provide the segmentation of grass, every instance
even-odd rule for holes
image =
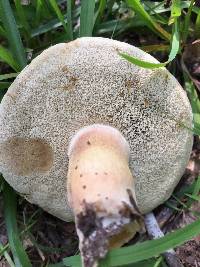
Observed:
[[[18,31],[16,22],[10,5],[9,1],[0,1],[0,14],[2,22],[2,27],[4,28],[6,35],[7,40],[13,57],[18,65],[20,69],[23,69],[26,65],[27,64],[25,52],[20,35],[19,31]]]
[[[124,1],[104,0],[92,1],[82,0],[80,5],[75,5],[75,0],[55,0],[45,1],[39,0],[33,1],[28,5],[22,5],[22,1],[16,0],[12,1],[6,0],[0,0],[0,35],[1,39],[0,52],[1,71],[0,78],[0,97],[2,98],[13,80],[30,61],[46,48],[59,42],[67,42],[82,36],[100,36],[122,40],[133,34],[135,39],[145,38],[145,45],[139,41],[134,44],[145,50],[151,52],[155,55],[164,55],[167,60],[160,64],[144,62],[125,54],[120,55],[134,64],[147,68],[154,68],[167,66],[172,73],[179,78],[188,94],[194,114],[194,133],[200,133],[200,102],[198,93],[186,68],[181,64],[185,44],[200,37],[200,8],[194,5],[195,1],[187,1],[173,0],[171,6],[166,7],[165,2],[131,0]],[[196,235],[200,234],[200,219],[183,229],[178,230],[160,240],[148,241],[132,246],[112,251],[101,264],[101,266],[133,266],[166,266],[163,259],[159,254],[168,249],[179,245]],[[31,262],[23,245],[23,232],[28,229],[19,229],[18,224],[16,193],[1,179],[0,186],[4,199],[5,219],[9,242],[6,246],[0,245],[0,255],[3,255],[10,266],[31,266]],[[190,210],[192,202],[200,200],[198,195],[200,190],[200,178],[198,177],[191,186],[175,194],[173,202],[167,200],[166,204],[173,209],[175,214],[186,210]],[[51,264],[45,266],[80,266],[80,256],[70,258],[65,258],[62,263]],[[39,249],[48,251],[48,247],[43,247],[37,244],[30,230],[30,236],[35,246]],[[129,37],[130,42],[134,37]]]
[[[17,218],[16,213],[17,209],[16,200],[16,195],[15,193],[10,186],[6,183],[4,184],[3,193],[3,198],[5,210],[5,221],[8,235],[9,243],[14,260],[16,266],[22,267],[24,266],[29,267],[33,266],[32,265],[25,250],[24,249],[22,244],[20,238],[17,225]]]

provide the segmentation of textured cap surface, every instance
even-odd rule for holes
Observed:
[[[192,133],[181,124],[192,127],[192,115],[191,108],[185,93],[174,77],[164,68],[151,70],[142,68],[129,63],[118,55],[118,51],[126,53],[147,61],[158,62],[154,58],[139,49],[122,42],[101,38],[82,38],[66,44],[62,43],[51,47],[34,59],[30,65],[25,68],[10,87],[0,106],[0,170],[8,182],[31,202],[39,205],[49,212],[65,220],[71,220],[72,216],[66,197],[66,179],[68,167],[68,158],[67,154],[69,143],[75,133],[82,127],[96,123],[109,125],[118,128],[129,143],[131,152],[130,161],[130,167],[136,178],[136,194],[139,207],[142,212],[147,212],[162,203],[169,197],[184,171],[192,146]]]

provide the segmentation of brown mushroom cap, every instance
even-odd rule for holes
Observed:
[[[101,38],[90,38],[86,37],[69,43],[63,43],[50,47],[33,60],[31,64],[24,69],[10,87],[0,106],[0,170],[8,182],[29,201],[38,205],[56,216],[65,220],[72,220],[73,216],[66,197],[66,180],[68,168],[68,151],[69,143],[76,132],[85,126],[98,123],[115,127],[123,134],[130,146],[130,167],[136,178],[136,195],[139,208],[144,214],[163,202],[169,197],[184,171],[189,157],[192,145],[192,133],[183,124],[192,128],[192,112],[187,96],[175,78],[164,68],[150,70],[131,64],[119,56],[118,52],[124,52],[146,61],[157,62],[153,57],[137,48],[122,42]]]

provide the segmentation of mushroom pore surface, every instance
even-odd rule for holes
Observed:
[[[70,141],[77,132],[83,127],[94,124],[102,124],[114,127],[120,131],[130,145],[130,168],[136,178],[136,186],[135,190],[138,206],[141,212],[146,213],[165,201],[169,197],[184,171],[189,157],[192,145],[192,133],[184,125],[192,128],[192,114],[190,105],[185,93],[177,81],[165,68],[153,69],[145,69],[129,63],[118,55],[120,51],[146,61],[157,62],[153,57],[137,48],[122,42],[97,37],[93,38],[85,37],[69,43],[62,43],[51,47],[43,52],[30,63],[19,75],[8,90],[0,105],[0,170],[8,182],[30,202],[37,204],[47,211],[64,220],[73,220],[73,215],[68,202],[66,191],[66,182],[68,167],[68,149]]]

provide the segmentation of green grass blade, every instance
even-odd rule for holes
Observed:
[[[16,23],[10,4],[9,0],[0,0],[0,14],[2,22],[4,25],[4,29],[6,30],[7,36],[8,41],[14,58],[16,59],[21,69],[25,67],[27,63],[26,59],[25,52],[22,42]]]
[[[177,197],[176,197],[173,193],[172,198],[176,200],[177,202],[181,207],[182,208],[183,208],[187,209],[187,205],[184,203]]]
[[[134,263],[123,265],[124,267],[155,267],[156,261],[157,263],[156,259],[152,258],[153,259],[147,259],[149,260],[142,261],[135,263]],[[65,258],[64,261],[63,265],[60,266],[78,267],[82,267],[81,261],[80,258],[76,258],[78,259],[76,260],[71,264],[70,265],[65,263]],[[111,267],[105,262],[100,264],[100,267]],[[50,265],[47,267],[56,267],[58,266]],[[160,262],[160,257],[159,260]],[[122,265],[120,266],[121,267],[122,267]]]
[[[67,25],[67,29],[69,37],[69,40],[73,40],[73,25],[72,10],[74,5],[74,1],[72,0],[67,0],[67,20],[68,24]]]
[[[131,246],[113,250],[111,251],[103,262],[107,262],[109,267],[115,267],[138,262],[142,260],[148,259],[156,256],[162,253],[171,248],[177,247],[200,233],[200,220],[197,221],[189,225],[188,225],[181,229],[175,231],[159,239],[148,241]],[[80,256],[72,256],[74,257],[65,258],[63,261],[66,266],[74,266],[78,267],[80,263]]]
[[[178,23],[178,19],[175,19],[175,21],[173,25],[172,32],[173,32],[172,34],[171,45],[171,49],[168,59],[168,63],[175,59],[175,58],[179,51],[180,43],[179,28]]]
[[[5,220],[8,237],[11,250],[14,258],[15,266],[18,267],[31,267],[32,265],[24,249],[20,239],[19,236],[17,225],[16,214],[16,209],[17,211],[16,205],[17,201],[16,200],[16,195],[12,188],[6,183],[4,185],[3,194],[4,208],[5,216]]]
[[[0,45],[0,60],[1,60],[6,63],[16,71],[19,71],[20,69],[20,65],[17,64],[17,63],[10,52],[10,51],[7,50],[7,49]]]
[[[125,59],[131,63],[141,67],[151,69],[158,68],[166,66],[167,63],[166,62],[164,63],[153,63],[141,60],[137,58],[131,56],[124,53],[119,53],[119,55],[123,57]]]
[[[189,185],[183,186],[183,188],[181,188],[177,193],[176,191],[176,196],[180,198],[184,197],[184,196],[186,193],[191,194],[193,193],[198,181],[194,180],[196,181],[193,181],[193,183]],[[171,200],[167,200],[167,202],[169,201]]]
[[[61,262],[62,263],[52,264],[47,265],[47,267],[65,267],[65,265]]]
[[[145,10],[139,0],[127,0],[127,2],[128,6],[132,8],[145,22],[147,27],[163,38],[167,40],[170,40],[170,34],[163,29],[160,25],[156,23],[153,19]]]
[[[154,267],[159,267],[163,259],[161,258],[163,257],[159,257],[158,259],[153,266]]]
[[[164,4],[162,2],[158,4],[155,6],[148,5],[150,4],[147,2],[143,2],[145,9],[148,13],[150,15],[151,15],[155,16],[156,20],[165,25],[166,23],[167,25],[167,21],[166,18],[158,13],[157,14],[157,9],[160,9],[158,8]]]
[[[131,56],[124,53],[120,53],[118,54],[131,63],[141,67],[151,69],[163,67],[165,66],[175,58],[179,50],[179,34],[178,23],[176,19],[174,26],[173,24],[173,31],[171,43],[171,48],[169,56],[167,61],[163,63],[153,63],[141,60],[137,58]]]
[[[61,23],[60,20],[56,18],[57,19],[52,19],[50,20],[46,23],[42,24],[35,28],[31,31],[31,37],[33,38],[40,35],[44,33],[50,32],[52,30],[56,29],[62,25],[62,21]],[[80,7],[77,7],[77,8],[73,10],[73,14],[75,18],[78,18],[80,13]],[[67,22],[67,15],[68,14],[64,15],[64,19],[65,23]],[[41,10],[43,9],[41,6]],[[68,24],[65,25],[67,25],[68,28]]]
[[[192,12],[196,14],[197,16],[199,14],[200,8],[194,5],[192,9]],[[191,2],[190,1],[190,3],[191,3]]]
[[[195,34],[196,38],[200,38],[200,12],[199,12],[196,19],[195,26]]]
[[[94,22],[95,20],[95,26],[97,26],[99,24],[102,17],[104,13],[106,6],[106,0],[100,0],[99,2],[99,6],[97,11],[95,15]]]
[[[0,75],[0,81],[9,79],[14,78],[16,78],[18,74],[19,73],[10,73],[8,74],[4,74]]]
[[[62,24],[67,34],[68,34],[68,31],[67,26],[65,22],[64,18],[56,1],[57,0],[49,0],[49,2],[51,5],[58,18]]]
[[[200,101],[196,90],[194,85],[186,73],[184,73],[185,87],[186,91],[187,91],[191,106],[192,106],[193,116],[194,129],[198,130],[200,131]],[[200,134],[200,132],[198,133]]]
[[[170,202],[166,202],[165,204],[167,207],[179,212],[180,210],[181,212],[181,208],[176,207],[176,205],[175,205]]]
[[[200,196],[198,196],[200,191],[200,177],[199,175],[195,184],[194,190],[193,190],[192,194],[184,194],[190,197],[191,199],[188,200],[186,204],[188,208],[190,208],[193,202],[193,200],[195,200],[200,201]]]
[[[6,37],[6,32],[0,24],[0,36]]]
[[[11,82],[0,82],[0,90],[3,90],[8,88],[11,84]],[[3,96],[0,92],[0,102]]]
[[[27,36],[29,37],[30,35],[30,27],[27,20],[26,16],[26,12],[24,12],[21,2],[21,0],[14,0],[14,1],[16,8],[17,14],[19,18],[21,24],[25,30]]]
[[[171,6],[166,8],[165,5],[165,1],[160,2],[148,1],[141,1],[143,2],[145,6],[148,6],[152,8],[150,9],[154,8],[154,12],[152,12],[147,9],[147,10],[150,15],[155,14],[156,11],[156,14],[165,13],[169,11],[171,11]],[[185,1],[181,0],[180,3],[181,10],[189,7],[191,1]]]
[[[59,21],[59,19],[55,19],[51,20],[45,24],[39,26],[31,31],[31,37],[33,38],[40,35],[44,33],[46,33],[54,29],[56,29],[62,25],[62,22]],[[67,21],[65,17],[64,20],[66,20]]]
[[[177,211],[182,211],[182,207],[178,208],[178,204],[180,204],[186,207],[185,203],[183,203],[178,199],[182,199],[186,197],[184,196],[187,194],[193,194],[193,193],[197,187],[198,185],[198,181],[195,180],[191,185],[189,185],[185,186],[178,191],[174,194],[173,195],[173,199],[171,198],[165,202],[165,204],[166,206],[176,210]],[[176,202],[175,200],[176,198]]]
[[[194,189],[192,195],[195,196],[193,195],[198,195],[200,192],[200,176],[198,176],[197,181],[196,181]]]
[[[194,3],[195,3],[195,0],[191,0],[190,7],[189,5],[188,11],[185,17],[184,24],[183,32],[183,36],[182,38],[183,42],[186,42],[189,32],[190,24],[191,15]]]
[[[36,5],[36,24],[35,22],[36,25],[40,22],[42,10],[42,0],[37,0]]]
[[[200,196],[197,196],[189,194],[184,194],[187,196],[191,198],[191,199],[196,201],[200,201]],[[193,202],[193,201],[192,200],[192,202]]]
[[[40,20],[45,19],[45,22],[47,19],[47,21],[51,19],[52,17],[52,15],[50,11],[49,12],[49,8],[50,6],[46,4],[47,0],[46,1],[42,0],[36,0],[35,7],[36,11],[34,25],[37,26],[40,22]],[[54,10],[53,12],[55,12]],[[62,26],[62,23],[61,24]]]
[[[7,251],[6,252],[5,248],[1,243],[0,241],[0,254],[2,250],[4,252],[2,253],[10,267],[15,267],[15,265]]]
[[[169,25],[175,23],[175,20],[179,17],[181,16],[181,4],[180,0],[174,0],[172,1],[171,10],[171,15],[169,21]]]
[[[86,0],[82,0],[81,2],[81,6],[80,23],[80,37],[87,36],[92,36],[93,29],[94,25],[94,14],[95,4],[95,0],[89,0],[91,1]]]

